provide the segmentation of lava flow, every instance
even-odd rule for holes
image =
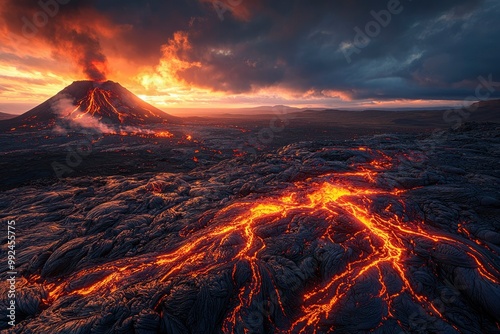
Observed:
[[[107,90],[96,87],[89,90],[86,96],[78,101],[77,102],[75,108],[70,112],[69,116],[77,119],[81,119],[86,115],[94,117],[100,120],[104,118],[111,120],[117,119],[120,123],[124,123],[129,118],[133,116],[136,118],[143,115],[132,115],[127,109],[126,113],[123,109],[122,103],[117,93],[110,90]],[[145,121],[140,118],[139,120]]]
[[[170,251],[120,260],[107,264],[81,270],[65,280],[45,281],[50,294],[46,301],[49,305],[66,296],[90,296],[104,290],[110,293],[130,289],[144,280],[169,285],[178,277],[204,278],[229,271],[233,291],[220,326],[224,333],[278,332],[283,333],[322,333],[335,329],[335,315],[341,311],[357,289],[370,288],[363,298],[381,303],[385,306],[376,317],[377,327],[390,319],[397,321],[395,313],[396,304],[408,299],[429,316],[438,318],[454,327],[441,305],[436,305],[431,294],[421,292],[411,263],[417,256],[418,244],[429,244],[430,248],[448,244],[469,259],[478,278],[495,285],[499,284],[500,272],[492,266],[477,244],[430,227],[423,221],[404,220],[405,192],[397,189],[385,190],[375,186],[376,174],[390,165],[392,158],[379,154],[379,159],[353,172],[330,174],[296,183],[277,196],[233,203],[221,210],[206,221],[201,216],[200,221],[179,231],[180,241],[168,244]],[[293,278],[280,273],[279,260],[291,268],[297,268]],[[281,257],[293,257],[299,262],[310,264],[310,270],[299,270],[295,262]],[[286,248],[277,248],[279,244],[287,244],[287,240],[299,240],[300,249],[294,250],[293,242]],[[327,254],[332,247],[335,251],[333,263],[318,254]],[[153,184],[149,189],[161,196],[162,188]],[[376,209],[378,199],[386,199],[384,208]],[[155,309],[161,304],[166,296],[155,301]],[[352,308],[366,301],[357,300]],[[328,265],[334,269],[321,270]]]
[[[441,313],[426,296],[417,293],[413,287],[411,278],[405,267],[405,261],[411,251],[408,246],[422,239],[426,239],[436,243],[445,242],[456,244],[457,240],[445,235],[440,235],[433,231],[425,231],[423,222],[412,229],[405,227],[405,223],[397,215],[391,214],[383,217],[369,210],[375,196],[400,195],[398,190],[387,192],[371,189],[358,189],[334,180],[327,182],[297,185],[298,189],[275,201],[259,204],[251,208],[248,213],[238,218],[235,222],[241,222],[243,226],[234,229],[240,230],[243,228],[247,243],[244,251],[238,255],[252,264],[252,283],[242,289],[238,304],[226,321],[224,328],[226,333],[232,332],[244,319],[239,314],[243,306],[250,307],[253,297],[261,292],[261,276],[257,263],[258,259],[257,255],[265,246],[264,241],[252,232],[266,217],[278,220],[298,212],[317,217],[322,211],[332,222],[341,214],[348,214],[353,224],[361,224],[362,228],[350,238],[367,240],[369,250],[354,261],[346,265],[343,271],[304,294],[302,303],[301,316],[293,322],[290,329],[281,331],[288,333],[316,333],[322,322],[332,314],[357,282],[368,278],[367,274],[371,271],[376,272],[379,289],[378,295],[373,295],[369,298],[381,298],[387,305],[386,319],[392,316],[391,307],[395,298],[405,292],[426,310],[446,320]],[[470,246],[463,246],[465,251],[477,264],[477,271],[485,279],[499,285],[500,272],[494,268],[486,268],[480,252]],[[401,281],[401,288],[391,292],[386,285],[384,274],[387,270],[387,266],[396,273]],[[328,242],[334,242],[331,228],[326,228],[318,239]],[[365,178],[372,179],[371,173],[365,173]],[[278,299],[281,309],[285,315],[285,311]],[[313,191],[303,190],[311,187]],[[289,227],[285,233],[291,233]]]

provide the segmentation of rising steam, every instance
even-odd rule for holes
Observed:
[[[64,95],[57,98],[51,105],[51,110],[57,115],[59,120],[58,124],[54,129],[55,132],[64,134],[70,131],[79,131],[83,129],[91,129],[94,133],[110,135],[149,135],[159,137],[171,137],[172,135],[167,131],[159,132],[135,126],[121,125],[119,126],[105,123],[105,119],[99,119],[85,112],[80,106],[75,104],[72,97]]]
[[[116,134],[115,129],[101,122],[97,119],[89,115],[82,113],[70,97],[63,96],[54,102],[51,107],[54,112],[62,119],[68,122],[66,125],[71,129],[79,129],[83,128],[92,129],[100,133],[105,134]],[[76,111],[78,116],[79,117],[72,117]],[[57,130],[61,132],[61,129]]]

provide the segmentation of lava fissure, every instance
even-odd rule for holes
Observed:
[[[127,265],[105,266],[82,271],[71,278],[68,282],[53,289],[49,294],[51,300],[60,298],[65,294],[86,296],[107,287],[111,293],[124,286],[129,277],[153,267],[160,267],[166,270],[160,281],[164,282],[182,273],[199,276],[207,274],[221,263],[231,263],[235,266],[245,261],[250,269],[249,283],[240,287],[236,304],[232,308],[222,326],[225,332],[233,332],[244,319],[252,305],[263,301],[263,274],[261,260],[259,255],[267,248],[265,239],[255,233],[260,225],[279,220],[290,216],[295,212],[307,212],[311,215],[325,214],[333,220],[341,214],[351,216],[352,222],[363,226],[363,230],[358,232],[369,244],[369,252],[361,255],[355,261],[348,263],[343,272],[332,277],[326,282],[304,295],[299,317],[290,325],[290,329],[281,331],[289,333],[316,333],[319,325],[335,313],[336,308],[357,283],[367,278],[374,270],[377,274],[379,288],[377,298],[384,299],[388,306],[385,317],[391,317],[390,307],[395,299],[405,293],[435,316],[445,318],[428,299],[415,291],[404,263],[411,251],[407,246],[409,240],[427,239],[436,243],[455,243],[455,239],[425,231],[419,224],[417,230],[406,228],[398,215],[385,213],[384,217],[369,211],[375,196],[401,196],[401,190],[385,191],[371,188],[359,189],[339,181],[340,175],[334,177],[324,176],[327,180],[320,183],[306,184],[298,183],[283,196],[277,199],[269,199],[252,204],[235,203],[218,213],[205,228],[186,237],[185,243],[176,250],[140,264],[124,261]],[[498,271],[494,274],[483,263],[482,255],[470,245],[466,245],[468,253],[475,261],[479,274],[484,278],[498,285]],[[70,289],[71,284],[86,275],[111,270],[112,272],[96,283],[79,289]],[[382,272],[387,271],[387,265],[395,272],[401,282],[401,290],[389,294]],[[244,242],[232,256],[220,255],[220,250],[225,239],[238,236]],[[374,170],[363,169],[355,174],[373,183]],[[272,285],[282,314],[288,314],[280,299],[279,289]],[[243,212],[231,220],[221,219],[224,214],[235,210]],[[320,239],[332,239],[328,227]],[[88,105],[91,112],[93,102]]]
[[[388,173],[399,166],[397,155],[364,148],[349,154],[364,158],[345,166],[339,171],[313,169],[306,177],[297,177],[298,172],[289,172],[289,164],[297,155],[292,147],[281,168],[294,176],[286,186],[265,194],[257,193],[210,199],[215,188],[227,192],[230,186],[217,183],[214,171],[209,183],[201,183],[194,172],[185,181],[166,175],[121,183],[113,179],[104,182],[103,189],[120,189],[108,196],[107,202],[102,204],[99,197],[82,212],[73,211],[67,221],[86,220],[86,224],[75,232],[76,239],[66,243],[47,243],[49,251],[26,277],[46,291],[43,315],[64,311],[75,302],[87,312],[108,301],[95,301],[104,290],[107,300],[133,304],[137,295],[146,296],[141,305],[164,331],[187,332],[194,328],[187,325],[194,315],[190,313],[205,310],[216,318],[195,324],[210,324],[212,332],[237,333],[271,332],[287,334],[306,333],[389,331],[393,329],[416,330],[412,319],[422,319],[443,331],[459,332],[468,327],[456,320],[456,313],[470,304],[481,305],[486,315],[476,321],[495,323],[495,310],[488,307],[495,298],[474,297],[476,286],[494,296],[500,285],[500,273],[494,252],[475,241],[474,235],[465,228],[466,222],[462,219],[450,223],[448,229],[439,229],[436,223],[415,213],[420,209],[411,199],[419,184],[404,187],[391,180]],[[96,258],[83,262],[91,247],[98,254],[107,254],[115,260],[96,265]],[[62,265],[66,258],[84,263],[69,274]],[[339,151],[323,149],[312,152],[300,153],[308,158],[313,154],[329,153],[336,158]],[[121,240],[131,246],[124,252],[114,253],[114,245]],[[359,311],[364,322],[354,323],[348,320]],[[132,313],[128,311],[115,321],[122,325]],[[451,292],[454,298],[441,297],[442,291]],[[91,245],[85,245],[85,235],[93,237]],[[472,280],[473,284],[460,284],[466,279]],[[137,234],[147,235],[136,242]],[[101,98],[96,90],[95,102]],[[132,212],[139,217],[127,217]]]

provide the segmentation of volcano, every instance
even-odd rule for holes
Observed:
[[[111,81],[102,82],[94,81],[75,81],[51,98],[25,113],[15,118],[0,122],[0,129],[36,130],[52,128],[58,123],[74,123],[82,125],[89,123],[102,122],[108,125],[127,126],[136,126],[152,124],[179,123],[181,119],[166,113],[142,100],[118,83]]]

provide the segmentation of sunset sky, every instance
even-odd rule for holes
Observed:
[[[75,80],[92,79],[117,81],[143,99],[166,111],[170,108],[204,108],[245,107],[282,104],[299,107],[362,108],[441,106],[458,105],[466,96],[474,95],[481,76],[500,82],[500,23],[500,0],[400,0],[381,1],[341,0],[336,1],[292,0],[156,0],[152,1],[108,0],[3,0],[0,9],[0,112],[21,113],[52,96]],[[360,30],[367,39],[360,38]]]

